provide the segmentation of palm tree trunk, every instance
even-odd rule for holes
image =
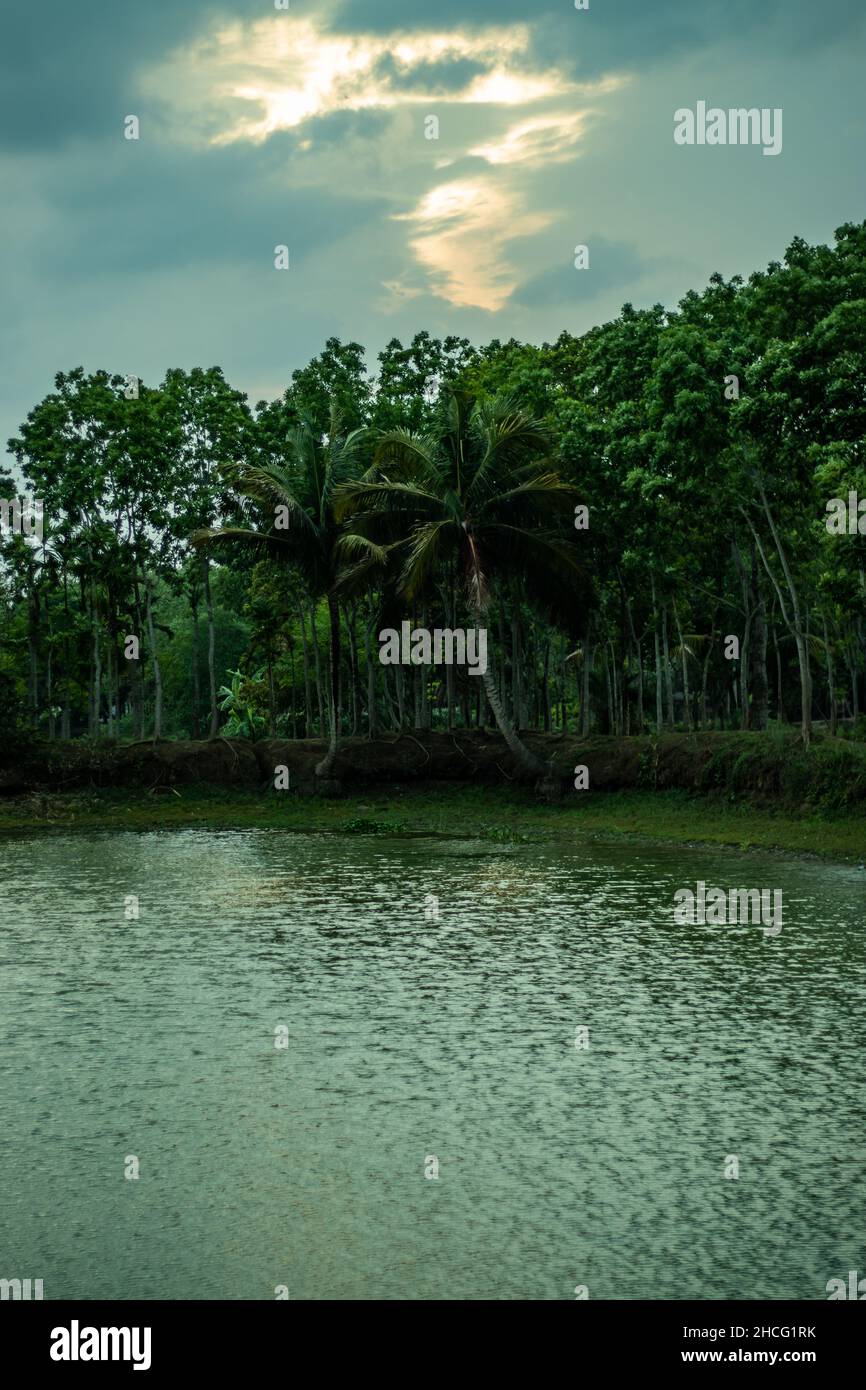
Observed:
[[[498,729],[511,752],[517,760],[522,770],[536,777],[542,776],[546,771],[544,764],[523,743],[516,732],[513,721],[506,715],[499,693],[496,680],[489,663],[481,678],[489,705]],[[476,607],[475,614],[479,626],[484,624],[485,614],[481,607]]]
[[[546,769],[539,759],[525,746],[515,731],[512,721],[506,716],[501,703],[495,679],[489,667],[482,676],[483,686],[496,724],[509,749],[525,771],[536,776],[542,775]]]

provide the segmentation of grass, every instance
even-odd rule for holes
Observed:
[[[719,797],[697,796],[678,791],[633,790],[603,793],[574,793],[551,805],[538,802],[530,792],[517,787],[442,786],[409,786],[373,790],[339,799],[239,792],[194,785],[156,796],[137,790],[103,790],[51,795],[34,794],[14,801],[0,802],[0,833],[99,829],[278,828],[293,831],[319,831],[355,835],[426,834],[479,837],[499,843],[625,837],[657,842],[724,845],[745,849],[774,849],[850,862],[866,860],[866,825],[858,814],[819,813],[797,816]]]

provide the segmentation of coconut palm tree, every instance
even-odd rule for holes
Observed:
[[[358,470],[365,430],[344,431],[337,409],[332,409],[329,432],[319,436],[312,422],[304,416],[286,438],[279,457],[243,464],[228,472],[228,478],[245,503],[245,510],[273,518],[269,527],[231,526],[198,530],[190,538],[195,547],[245,544],[298,571],[312,598],[326,597],[329,617],[330,681],[330,734],[328,751],[315,769],[318,777],[330,778],[337,754],[341,722],[340,669],[341,643],[335,543],[338,530],[332,507],[335,490]]]
[[[337,555],[348,564],[346,575],[397,561],[401,566],[397,581],[398,593],[410,604],[430,593],[443,566],[450,561],[461,577],[470,609],[482,626],[488,612],[492,583],[518,572],[524,580],[526,596],[550,615],[575,626],[576,606],[587,600],[590,588],[571,522],[575,489],[561,478],[550,460],[552,441],[548,429],[505,396],[481,401],[466,392],[451,389],[443,394],[437,427],[426,436],[395,429],[378,438],[372,467],[361,479],[344,481],[335,491],[335,515],[347,523],[347,531],[337,542]],[[482,677],[493,717],[508,746],[525,772],[540,775],[545,766],[522,742],[503,705],[490,667]]]

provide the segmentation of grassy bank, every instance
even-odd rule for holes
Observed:
[[[72,829],[279,828],[291,831],[315,830],[344,834],[426,834],[478,836],[494,842],[584,840],[599,837],[626,837],[672,843],[703,843],[814,854],[844,862],[860,862],[866,858],[866,825],[860,813],[795,815],[717,797],[697,796],[679,791],[632,790],[589,795],[574,793],[553,804],[540,803],[530,789],[516,787],[407,785],[364,792],[332,801],[189,784],[156,794],[138,789],[101,789],[55,794],[36,793],[0,802],[0,832],[41,831],[61,832]]]

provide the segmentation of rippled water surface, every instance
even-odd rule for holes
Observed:
[[[570,1299],[582,1283],[593,1298],[825,1298],[826,1280],[864,1266],[864,872],[801,861],[682,848],[490,846],[481,842],[191,831],[84,835],[0,841],[0,1277],[44,1278],[45,1298],[270,1299],[281,1284],[297,1299]],[[755,927],[675,926],[673,893],[697,882],[783,889],[784,928],[774,940]],[[425,921],[425,895],[439,896],[440,921]],[[139,897],[139,919],[125,920],[124,901]],[[123,1177],[129,1155],[139,1158],[139,1180]],[[738,1157],[739,1180],[724,1178],[727,1156]],[[575,1028],[589,1028],[589,1048],[575,1049]],[[274,1046],[284,1024],[289,1046]]]

